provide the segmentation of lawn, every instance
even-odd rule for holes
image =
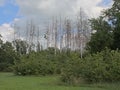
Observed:
[[[70,86],[60,85],[59,82],[59,77],[57,76],[43,76],[45,77],[41,76],[15,76],[14,74],[10,73],[0,73],[0,90],[120,90],[120,83],[112,84],[100,84],[88,85],[74,86]]]

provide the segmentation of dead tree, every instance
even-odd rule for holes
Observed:
[[[66,46],[67,44],[66,48],[67,50],[70,49],[71,49],[71,22],[68,18],[66,21],[66,26],[65,24],[66,30]]]
[[[35,32],[36,28],[34,23],[33,22],[32,20],[30,23],[30,27],[29,31],[30,29],[29,36],[29,52],[36,50],[35,49],[35,43],[34,45],[35,41],[34,43],[35,39]]]
[[[40,40],[40,30],[38,26],[37,29],[37,42],[36,51],[39,52],[41,51],[41,47]]]
[[[78,48],[79,52],[80,50],[80,55],[82,59],[83,56],[83,52],[85,45],[87,41],[86,42],[86,37],[88,37],[87,34],[88,36],[88,32],[87,32],[89,29],[88,19],[85,13],[81,8],[80,11],[77,17],[77,34],[78,32],[77,37],[78,41],[77,39],[78,43],[77,47],[78,45]]]

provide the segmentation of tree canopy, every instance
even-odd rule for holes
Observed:
[[[96,32],[92,34],[90,42],[89,41],[87,49],[92,53],[100,52],[101,51],[105,49],[105,47],[107,47],[114,50],[119,49],[120,49],[120,1],[118,0],[114,0],[114,3],[111,8],[108,9],[102,12],[102,15],[96,19],[97,18],[94,18],[90,20],[92,29],[96,31]]]

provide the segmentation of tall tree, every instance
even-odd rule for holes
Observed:
[[[113,0],[114,2],[112,6],[113,7],[109,9],[104,12],[105,16],[108,17],[109,21],[110,22],[111,22],[113,29],[113,42],[112,49],[119,49],[120,51],[120,0]]]
[[[119,49],[120,51],[120,0],[113,0],[114,2],[111,8],[108,9],[104,11],[100,17],[96,19],[92,19],[91,22],[92,29],[96,31],[97,32],[93,34],[89,43],[88,42],[88,47],[87,47],[91,53],[95,53],[100,51],[104,49],[106,47],[113,49]]]
[[[66,34],[66,48],[67,50],[71,49],[71,22],[68,18],[65,22],[65,26]]]
[[[4,43],[2,43],[0,49],[0,71],[11,71],[11,68],[10,68],[13,64],[14,66],[14,61],[17,60],[19,60],[19,58],[14,50],[14,46],[13,48],[12,43],[8,42]]]
[[[87,44],[87,48],[90,52],[91,53],[95,53],[100,52],[100,51],[105,49],[106,47],[111,48],[112,42],[112,31],[110,30],[112,30],[110,25],[109,25],[107,21],[105,21],[103,17],[100,17],[96,19],[91,19],[91,26],[94,32],[92,34],[90,42]]]
[[[88,39],[90,35],[88,34],[90,34],[90,30],[88,22],[88,18],[86,14],[83,10],[81,7],[78,15],[77,18],[77,39],[76,37],[77,41],[76,39],[77,43],[76,41],[77,46],[77,50],[81,51],[80,52],[80,53],[81,59],[83,55],[83,51],[85,47],[86,42],[87,44],[87,39]],[[85,41],[85,39],[86,39],[86,40]]]

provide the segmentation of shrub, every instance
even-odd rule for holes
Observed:
[[[61,76],[61,80],[66,83],[71,84],[79,84],[80,83],[82,79],[81,78],[81,74],[80,74],[82,71],[81,67],[82,69],[83,65],[82,60],[83,62],[83,60],[79,58],[79,54],[77,53],[72,53],[69,55],[68,56],[66,63],[65,62],[65,67],[62,68]]]
[[[94,82],[92,83],[99,82],[111,82],[120,81],[120,53],[117,51],[112,51],[106,48],[105,50],[99,53],[86,56],[84,59],[80,59],[79,57],[75,58],[77,57],[70,58],[66,64],[62,71],[61,78],[62,81],[67,83],[70,84],[76,84],[76,81],[78,85],[84,78],[84,81],[89,82]]]
[[[27,55],[22,56],[21,60],[19,61],[21,62],[16,62],[15,66],[14,67],[14,73],[18,75],[46,75],[53,74],[57,74],[61,73],[61,68],[63,65],[63,61],[66,61],[64,60],[60,60],[62,55],[58,54],[55,55],[53,52],[54,51],[40,51],[42,52],[37,53],[39,52],[36,53],[34,52]]]

